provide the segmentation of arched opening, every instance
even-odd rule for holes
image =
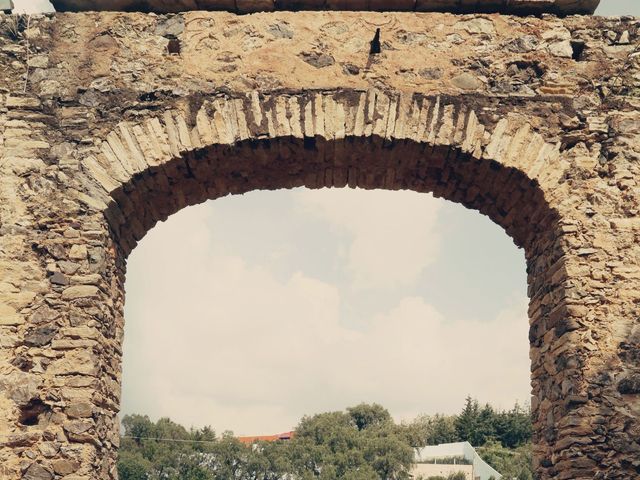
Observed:
[[[563,301],[563,245],[557,238],[558,221],[556,212],[550,207],[540,183],[548,180],[549,172],[543,172],[543,167],[558,157],[557,149],[546,142],[528,126],[504,119],[484,118],[458,99],[431,98],[420,95],[388,94],[374,90],[366,92],[341,92],[269,95],[254,93],[240,97],[192,98],[186,112],[170,111],[136,125],[123,124],[102,143],[102,155],[84,162],[88,175],[107,192],[104,211],[113,236],[117,283],[111,293],[120,318],[122,314],[126,257],[153,225],[187,206],[228,195],[260,190],[336,187],[414,191],[433,194],[485,214],[524,249],[527,262],[532,372],[535,468],[544,469],[549,447],[559,435],[555,423],[567,410],[552,403],[571,390],[581,389],[579,368],[563,373],[564,378],[577,378],[576,383],[559,385],[559,376],[549,373],[549,364],[564,363],[569,352],[549,358],[544,355],[553,334],[558,336],[574,328]],[[116,338],[122,337],[122,321],[114,323]]]

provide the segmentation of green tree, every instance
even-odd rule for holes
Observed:
[[[457,416],[421,416],[412,422],[397,425],[384,407],[376,404],[361,404],[340,412],[330,412],[303,417],[296,429],[296,436],[289,442],[258,442],[249,446],[243,444],[228,431],[219,438],[211,427],[188,430],[167,418],[152,422],[147,416],[129,415],[124,417],[118,470],[121,480],[336,480],[407,480],[414,460],[414,449],[425,445],[467,440],[476,446],[483,445],[481,452],[497,470],[518,480],[531,480],[531,418],[529,409],[515,405],[513,409],[499,412],[488,405],[481,407],[477,400],[467,397],[463,411]]]
[[[378,435],[371,438],[366,442],[364,455],[368,465],[370,465],[377,474],[379,478],[384,480],[401,479],[405,479],[409,478],[410,469],[414,461],[414,452],[410,445],[408,445],[402,436],[392,431],[396,429],[388,429],[386,433],[381,431]]]
[[[482,445],[489,440],[495,437],[496,433],[496,413],[492,406],[487,404],[481,408],[478,401],[468,396],[465,401],[465,405],[462,412],[455,420],[455,430],[459,441],[467,441],[473,445],[478,446]]]
[[[120,480],[147,480],[152,468],[151,462],[146,459],[138,452],[132,452],[125,449],[121,449],[118,462],[118,474]]]
[[[461,472],[455,472],[457,473],[452,473],[447,476],[448,477],[440,476],[434,476],[424,477],[422,476],[418,477],[418,480],[466,480],[467,477],[466,477],[465,473]]]
[[[465,401],[465,405],[462,411],[455,420],[455,428],[457,437],[462,441],[467,441],[471,442],[471,439],[475,437],[478,426],[478,421],[480,413],[478,401],[468,396]]]
[[[424,415],[418,417],[412,422],[407,425],[407,429],[411,436],[410,441],[411,445],[417,448],[429,445],[436,445],[446,443],[450,443],[460,441],[456,429],[456,417],[437,414],[432,416]]]
[[[392,480],[408,478],[408,473],[413,460],[413,450],[407,439],[405,427],[394,423],[388,411],[380,406],[362,404],[342,412],[332,412],[303,418],[296,430],[296,435],[292,441],[292,460],[295,472],[303,478],[305,474],[318,479],[352,478],[360,478]]]
[[[216,479],[232,479],[243,478],[246,473],[246,463],[249,451],[247,447],[234,437],[231,432],[225,432],[215,445],[212,452],[215,463],[214,471]]]
[[[247,480],[277,480],[285,478],[288,473],[291,472],[291,462],[289,452],[289,444],[282,442],[258,442],[249,451],[246,463],[246,476]]]
[[[354,407],[348,408],[347,411],[358,430],[364,430],[373,427],[380,427],[389,425],[393,423],[391,415],[385,408],[378,404],[367,404],[363,403]]]
[[[483,446],[477,449],[478,453],[486,462],[503,475],[504,478],[519,480],[533,480],[532,457],[532,448],[530,444],[524,445],[514,450],[504,447],[499,441],[489,441]]]
[[[121,480],[208,480],[214,478],[207,464],[206,457],[214,443],[207,444],[206,439],[215,440],[215,433],[208,427],[198,431],[188,431],[183,427],[167,418],[160,419],[154,424],[147,416],[135,415],[124,416],[122,423],[124,431],[121,447],[118,469]]]
[[[532,422],[530,408],[525,408],[516,403],[514,407],[509,411],[501,412],[497,415],[495,428],[496,434],[496,438],[500,440],[503,446],[510,448],[516,448],[531,442],[532,434]]]

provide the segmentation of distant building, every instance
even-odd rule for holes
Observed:
[[[10,14],[12,11],[14,7],[12,0],[0,0],[0,11],[2,11],[5,13]]]
[[[416,464],[411,471],[412,478],[417,480],[422,478],[427,479],[431,477],[442,477],[447,478],[450,474],[463,473],[465,476],[465,480],[474,480],[473,471],[473,465],[451,464]]]
[[[259,441],[287,441],[292,439],[296,432],[290,431],[292,432],[287,432],[276,435],[262,436],[252,436],[238,437],[239,441],[245,444],[250,445]]]
[[[502,475],[485,462],[478,454],[469,442],[460,442],[423,447],[416,455],[416,463],[411,473],[413,478],[417,479],[421,477],[427,478],[433,476],[442,476],[446,477],[450,474],[460,472],[464,473],[466,480],[500,480]]]

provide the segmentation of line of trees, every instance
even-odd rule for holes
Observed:
[[[467,441],[476,447],[478,453],[486,462],[503,475],[504,480],[533,480],[532,457],[532,425],[530,408],[516,404],[509,410],[498,410],[488,404],[482,405],[475,399],[468,397],[460,414],[448,416],[444,415],[420,416],[413,422],[415,430],[422,435],[420,442],[427,446],[462,441]]]
[[[434,445],[453,442],[466,441],[477,447],[481,446],[490,441],[497,442],[506,448],[513,449],[530,443],[532,436],[532,426],[530,410],[528,407],[523,407],[516,403],[512,409],[500,411],[488,404],[481,406],[477,400],[467,396],[464,407],[459,415],[447,415],[420,416],[413,422],[414,426],[423,436],[419,441],[424,445]]]
[[[485,460],[510,478],[521,480],[531,480],[530,453],[531,424],[529,410],[517,405],[510,411],[497,411],[488,405],[482,406],[469,397],[461,414],[452,416],[421,416],[411,422],[397,424],[386,409],[379,405],[362,404],[343,411],[323,413],[304,417],[296,428],[294,438],[288,441],[258,442],[252,445],[244,445],[228,431],[219,436],[209,427],[188,430],[167,418],[152,422],[146,415],[127,415],[122,420],[123,429],[118,466],[119,480],[408,480],[416,449],[428,445],[466,440],[477,446],[483,445]]]
[[[316,479],[323,480],[368,480],[379,479],[398,480],[407,479],[414,455],[411,440],[414,434],[409,426],[395,424],[387,410],[380,406],[363,404],[341,412],[330,412],[303,418],[296,429],[295,438],[285,442],[258,442],[247,447],[228,432],[218,438],[211,428],[188,430],[168,419],[162,419],[153,424],[146,416],[134,415],[123,418],[124,435],[121,445],[118,468],[120,480],[281,480],[285,479],[308,480]]]

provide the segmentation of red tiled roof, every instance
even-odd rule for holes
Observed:
[[[255,443],[259,441],[265,441],[269,442],[282,440],[281,441],[289,440],[295,436],[295,432],[291,431],[292,432],[287,432],[275,435],[261,436],[252,436],[238,437],[239,441],[247,445]]]

